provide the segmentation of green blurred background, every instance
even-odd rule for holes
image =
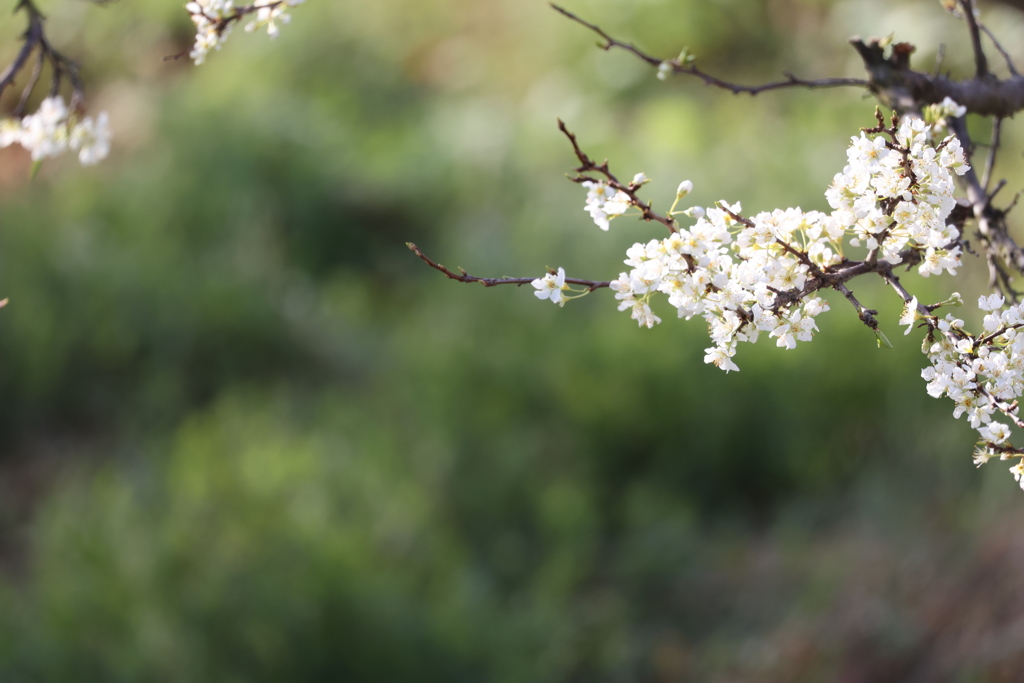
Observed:
[[[660,236],[657,228],[622,217],[604,234],[583,213],[584,191],[563,179],[575,160],[554,123],[557,115],[624,178],[645,170],[656,205],[667,205],[680,179],[693,179],[695,204],[740,200],[748,212],[788,206],[825,209],[824,188],[844,163],[847,138],[872,121],[874,102],[855,90],[733,96],[681,78],[665,83],[630,55],[596,50],[593,36],[535,0],[310,0],[276,41],[239,31],[201,67],[160,60],[189,46],[193,30],[179,2],[44,2],[54,42],[84,62],[92,111],[109,110],[116,141],[111,159],[90,170],[67,159],[48,163],[31,183],[25,154],[10,148],[0,156],[0,293],[12,301],[0,316],[0,682],[606,681],[1019,681],[1024,659],[1024,496],[1001,464],[973,469],[971,429],[924,392],[918,337],[900,335],[897,301],[873,282],[855,288],[897,347],[881,351],[842,298],[834,296],[816,342],[788,352],[767,344],[741,349],[741,372],[727,375],[701,362],[708,339],[702,321],[676,322],[666,304],[661,327],[641,331],[604,291],[559,309],[516,288],[486,289],[447,281],[405,250],[411,240],[439,261],[481,275],[540,275],[548,265],[594,280],[614,278],[629,244]],[[660,56],[688,46],[709,71],[746,83],[767,80],[789,69],[808,77],[861,74],[846,37],[889,34],[918,44],[917,65],[931,69],[940,42],[953,75],[969,73],[965,30],[933,1],[827,0],[566,0],[568,8]],[[982,264],[970,260],[964,281],[909,279],[924,298],[982,291]],[[1024,20],[1012,10],[983,5],[984,16],[1015,49],[1024,45]],[[1019,188],[1021,134],[1008,124],[1004,175]],[[14,55],[21,18],[0,23],[4,64]]]

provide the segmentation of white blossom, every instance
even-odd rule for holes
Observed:
[[[913,326],[917,319],[918,314],[917,310],[918,302],[916,295],[906,305],[899,321],[899,325],[906,325],[907,328],[904,334],[909,335],[913,328]]]
[[[306,0],[254,0],[251,8],[236,8],[232,0],[193,0],[184,6],[189,13],[196,28],[196,37],[189,55],[197,65],[203,64],[208,54],[212,51],[220,49],[230,33],[235,22],[241,19],[243,15],[255,8],[255,18],[245,26],[246,31],[252,31],[265,26],[271,40],[279,35],[280,26],[289,23],[291,18],[288,9],[302,3]]]
[[[1009,438],[1010,434],[1010,430],[1008,426],[999,422],[993,421],[978,430],[979,434],[986,440],[996,444],[1001,444]]]
[[[1004,297],[996,292],[988,296],[980,296],[978,302],[979,309],[986,311],[995,311],[1001,308],[1005,301]]]
[[[1020,485],[1023,490],[1024,488],[1024,461],[1019,461],[1018,463],[1010,468],[1010,471],[1013,475],[1015,479]]]
[[[705,349],[706,354],[704,359],[705,363],[713,364],[718,367],[727,372],[732,371],[739,371],[739,367],[733,362],[731,358],[734,352],[732,348],[724,348],[720,346]]]
[[[246,25],[245,30],[251,32],[262,26],[266,26],[268,34],[271,39],[276,38],[279,33],[278,23],[283,25],[289,23],[291,18],[287,11],[289,7],[301,4],[306,0],[255,0],[254,6],[258,7],[257,16],[255,20]]]
[[[193,47],[189,55],[197,66],[203,64],[208,53],[213,50],[219,50],[230,33],[232,25],[227,19],[233,15],[234,9],[232,0],[194,0],[186,4],[185,8],[190,14],[192,20],[196,27],[196,36]]]
[[[108,126],[108,115],[104,112],[98,115],[95,121],[91,117],[86,117],[73,127],[71,131],[69,144],[71,149],[79,151],[79,160],[84,165],[92,165],[97,163],[109,154],[110,146],[110,132]]]
[[[18,144],[30,152],[33,162],[58,156],[71,149],[79,152],[79,160],[84,166],[97,163],[108,155],[110,148],[110,133],[107,113],[100,113],[95,120],[90,117],[80,118],[69,110],[61,96],[51,96],[42,101],[37,111],[20,119],[0,119],[0,148]]]
[[[562,292],[568,288],[565,282],[565,274],[564,269],[559,267],[556,274],[549,272],[543,278],[535,279],[530,283],[537,291],[533,294],[541,300],[548,299],[562,307],[566,301]]]
[[[609,228],[611,219],[626,212],[631,204],[630,198],[624,192],[617,190],[604,181],[585,181],[581,184],[588,190],[586,202],[584,209],[589,213],[597,226],[606,232]]]
[[[22,139],[23,131],[20,120],[7,118],[8,119],[0,119],[0,148],[4,148],[14,144],[20,144]]]

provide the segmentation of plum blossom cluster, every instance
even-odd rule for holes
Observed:
[[[44,99],[36,113],[17,119],[0,119],[0,148],[18,144],[30,152],[34,162],[58,156],[70,150],[78,153],[79,161],[84,165],[96,164],[110,153],[110,136],[107,113],[101,113],[94,119],[90,117],[79,117],[68,108],[60,95]]]
[[[961,175],[969,169],[958,139],[949,137],[933,148],[931,144],[932,127],[921,119],[906,119],[892,142],[883,136],[870,137],[863,133],[852,138],[847,154],[849,163],[833,180],[825,195],[833,209],[832,218],[849,234],[851,246],[863,245],[894,266],[903,262],[902,250],[909,248],[925,252],[917,270],[924,277],[946,271],[954,275],[961,262],[957,229],[945,222],[955,205],[953,173]]]
[[[653,297],[663,293],[681,318],[704,317],[714,346],[706,349],[705,361],[728,371],[739,369],[732,359],[740,342],[755,342],[763,335],[775,340],[776,346],[792,349],[801,341],[810,341],[818,329],[815,318],[830,307],[815,292],[831,284],[822,276],[845,263],[844,246],[867,248],[867,261],[897,265],[912,258],[922,276],[947,272],[953,275],[960,264],[957,227],[945,223],[955,205],[953,176],[969,170],[958,140],[949,137],[932,146],[932,126],[919,119],[906,119],[899,128],[880,125],[852,138],[846,166],[825,193],[833,212],[805,211],[798,208],[780,209],[743,218],[740,205],[721,202],[712,208],[694,207],[670,215],[682,214],[697,220],[689,229],[670,226],[670,236],[631,246],[624,263],[631,268],[609,284],[620,304],[640,326],[650,327],[662,321],[650,308]],[[639,203],[615,182],[587,179],[581,182],[587,189],[586,209],[600,229],[608,230],[610,220]],[[537,296],[564,305],[561,293],[564,281],[551,274],[534,282]],[[687,179],[677,189],[676,203],[693,189]],[[639,173],[627,189],[631,192],[648,181]],[[942,111],[943,115],[958,114],[957,104],[950,102]]]
[[[245,27],[246,32],[252,32],[262,27],[266,27],[268,35],[272,39],[278,37],[280,29],[278,25],[285,25],[291,22],[291,16],[286,12],[290,7],[302,4],[306,0],[289,0],[275,2],[271,0],[256,0],[253,5],[258,8],[256,19],[248,23]]]
[[[699,218],[690,229],[681,229],[662,240],[633,244],[624,263],[632,268],[611,283],[621,310],[628,310],[639,325],[649,327],[661,321],[651,310],[650,302],[655,293],[665,294],[681,318],[689,319],[700,314],[707,322],[714,347],[707,349],[705,360],[727,371],[739,369],[732,360],[738,342],[756,342],[762,333],[776,340],[778,346],[792,349],[800,341],[809,341],[817,329],[815,317],[828,309],[828,303],[816,296],[788,303],[779,293],[802,290],[812,269],[839,262],[834,246],[841,233],[825,214],[791,209],[760,213],[749,221],[740,221],[740,204],[730,206],[722,202],[722,208],[690,209]]]
[[[924,120],[931,125],[933,134],[942,132],[947,129],[949,119],[963,117],[967,112],[967,108],[957,103],[951,98],[947,96],[939,103],[926,106],[922,112]]]
[[[250,5],[235,7],[233,0],[193,0],[185,5],[196,27],[196,35],[195,42],[188,56],[198,65],[204,62],[209,52],[220,49],[229,35],[234,24],[241,20],[245,15],[255,13],[257,17],[245,26],[246,31],[252,31],[265,26],[269,36],[274,39],[279,34],[280,26],[289,23],[291,17],[286,11],[291,7],[301,4],[306,0],[256,0]]]
[[[921,372],[927,383],[927,393],[936,398],[947,396],[955,403],[954,418],[965,416],[980,436],[974,459],[979,466],[995,456],[1001,459],[1020,458],[1024,452],[1009,445],[1010,425],[992,418],[1000,415],[1019,427],[1024,427],[1024,422],[1018,416],[1018,399],[1024,391],[1024,309],[1024,303],[1005,307],[1003,297],[995,294],[980,297],[978,305],[985,314],[980,335],[971,335],[963,329],[963,321],[949,314],[943,319],[927,319],[932,330],[924,348],[931,364]],[[917,302],[915,297],[909,304],[902,323],[912,325],[918,319],[927,317],[915,313]],[[1018,462],[1011,470],[1024,488],[1024,463]]]
[[[624,214],[631,206],[632,200],[627,194],[614,188],[606,182],[600,180],[592,181],[588,180],[581,183],[587,190],[587,196],[584,209],[588,212],[598,227],[605,231],[609,230],[610,220],[617,216]],[[638,174],[634,180],[638,185],[647,179],[643,174]]]

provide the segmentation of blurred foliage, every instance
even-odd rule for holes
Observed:
[[[663,84],[629,55],[595,50],[592,37],[539,2],[444,0],[306,2],[275,42],[239,31],[202,67],[160,61],[188,46],[191,25],[176,3],[51,2],[54,39],[84,60],[94,110],[109,109],[117,138],[114,157],[93,170],[53,162],[30,184],[27,158],[10,148],[0,156],[0,291],[12,301],[0,316],[0,559],[0,681],[51,681],[1013,681],[1022,661],[1011,634],[1024,599],[1024,540],[1008,521],[1020,512],[1020,491],[998,463],[973,470],[971,431],[922,390],[919,339],[898,334],[899,305],[877,284],[857,284],[858,298],[876,309],[897,349],[883,351],[838,296],[816,342],[789,353],[767,345],[742,350],[741,373],[725,375],[701,362],[707,337],[699,320],[640,331],[604,291],[558,310],[520,289],[458,286],[425,267],[402,244],[411,239],[441,262],[482,275],[539,275],[548,264],[582,277],[614,278],[629,244],[659,235],[652,227],[620,218],[606,235],[587,220],[581,190],[563,179],[574,159],[553,123],[561,115],[589,152],[625,176],[645,170],[656,205],[691,177],[697,204],[741,200],[748,212],[790,205],[824,209],[823,189],[843,162],[848,136],[872,122],[873,102],[852,91],[770,93],[746,100],[681,80]],[[940,41],[947,45],[946,69],[964,68],[962,27],[929,2],[581,0],[569,8],[655,53],[671,56],[686,44],[709,70],[749,83],[792,69],[808,77],[859,73],[844,39],[852,32],[915,39],[925,69]],[[993,9],[1001,32],[1024,31],[1019,15]],[[1010,154],[1002,172],[1019,187],[1022,172]],[[959,286],[968,298],[984,285],[970,276]],[[1020,133],[1007,125],[1008,149],[1020,149]],[[920,286],[939,299],[949,280]]]

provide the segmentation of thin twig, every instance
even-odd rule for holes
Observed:
[[[990,204],[995,196],[1007,185],[1007,181],[1005,179],[1001,179],[996,183],[996,187],[988,194],[988,200]],[[1008,212],[1008,209],[1004,209],[1004,214]]]
[[[891,265],[884,261],[880,261],[875,268],[875,272],[878,272],[885,282],[891,286],[908,305],[912,302],[914,297],[905,289],[900,281],[900,278],[893,273]],[[917,307],[917,312],[930,319],[931,313],[924,304],[918,302]]]
[[[19,0],[14,11],[24,11],[27,16],[27,26],[21,37],[22,45],[17,55],[0,76],[0,95],[13,84],[16,78],[25,67],[32,52],[38,50],[38,60],[15,110],[15,115],[21,115],[28,100],[38,83],[43,64],[49,64],[52,74],[48,96],[57,96],[64,78],[68,79],[72,88],[71,105],[73,109],[81,109],[84,98],[84,88],[77,63],[54,48],[45,35],[44,28],[45,17],[31,0]]]
[[[22,36],[23,44],[15,58],[0,76],[0,95],[13,82],[16,75],[21,71],[35,47],[40,42],[42,35],[42,28],[43,16],[30,4],[19,3],[15,10],[23,8],[29,13],[29,25]]]
[[[753,95],[766,91],[789,87],[828,88],[848,86],[868,87],[869,82],[863,79],[849,78],[833,78],[813,80],[802,79],[785,72],[785,80],[754,86],[741,85],[728,82],[706,73],[691,64],[681,64],[674,60],[662,60],[644,52],[632,44],[615,39],[598,26],[588,22],[558,5],[550,3],[551,7],[571,20],[591,30],[604,40],[604,44],[600,46],[603,50],[618,48],[627,51],[652,66],[658,67],[664,63],[670,64],[674,73],[692,75],[702,80],[705,84],[727,90],[735,94],[743,93]]]
[[[627,184],[623,183],[610,171],[607,160],[600,164],[596,163],[580,148],[576,136],[569,131],[561,119],[557,119],[559,130],[569,139],[575,154],[581,165],[575,169],[578,175],[570,178],[573,182],[582,183],[589,181],[593,182],[593,178],[583,175],[587,173],[597,173],[606,177],[608,186],[629,196],[631,205],[641,210],[641,218],[646,221],[653,221],[661,223],[672,233],[677,232],[677,224],[673,217],[659,214],[653,210],[650,204],[640,199],[637,193],[639,185],[633,183]]]
[[[989,196],[988,191],[997,152],[1000,144],[1002,117],[995,117],[993,121],[993,127],[992,138],[981,183],[984,193]]]
[[[937,49],[936,59],[933,71],[933,77],[938,77],[940,74],[942,65],[944,61],[945,55],[945,44],[940,43]]]
[[[861,321],[870,328],[874,330],[878,330],[878,320],[873,316],[877,315],[878,311],[865,308],[854,295],[852,291],[842,283],[835,286],[835,289],[844,295],[855,308]]]
[[[1010,56],[987,26],[978,22],[979,29],[984,32],[992,42],[995,48],[999,51],[1003,58],[1010,73],[1014,76],[1020,76]]]
[[[472,276],[460,268],[457,274],[446,267],[430,259],[414,244],[410,242],[405,245],[422,260],[433,268],[443,273],[450,279],[466,283],[479,283],[486,287],[508,284],[520,286],[531,283],[538,278],[531,277],[521,278],[511,278],[507,277],[497,278],[485,278]],[[585,286],[591,291],[601,288],[606,288],[610,286],[610,281],[595,281],[572,278],[566,278],[565,283]]]
[[[976,77],[983,80],[989,73],[987,61],[982,45],[979,26],[976,18],[974,14],[974,5],[973,0],[959,0],[963,10],[964,18],[968,26],[976,65]]]
[[[34,90],[40,78],[45,61],[45,54],[40,50],[28,82],[23,90],[20,100],[13,113],[14,116],[19,118],[23,115],[30,96]]]

